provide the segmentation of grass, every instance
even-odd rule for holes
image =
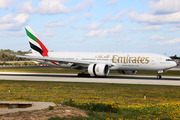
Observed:
[[[72,69],[68,69],[56,68],[46,68],[42,67],[36,68],[32,68],[28,67],[30,68],[24,67],[0,67],[0,72],[21,72],[36,73],[78,73],[82,71]]]
[[[80,70],[71,69],[55,68],[40,68],[42,67],[36,68],[22,68],[24,67],[20,68],[22,67],[17,68],[11,67],[0,67],[0,72],[21,72],[36,73],[66,73],[77,74],[81,72]],[[180,71],[174,70],[170,70],[164,73],[163,72],[163,76],[180,76]],[[158,72],[157,74],[157,71],[139,71],[134,75],[148,75],[157,76]],[[119,75],[121,74],[116,71],[110,71],[110,75]]]
[[[20,81],[8,81],[0,80],[0,100],[13,101],[38,101],[53,102],[56,104],[64,104],[86,110],[90,117],[86,118],[72,118],[72,120],[97,120],[101,119],[105,120],[109,120],[138,119],[161,119],[163,120],[180,119],[180,90],[178,86],[164,86],[142,85],[137,85],[115,84],[86,83],[55,82],[42,82]],[[50,68],[18,68],[4,67],[0,67],[0,72],[19,72],[42,73],[69,73],[76,74],[82,71],[72,69]],[[172,70],[162,74],[165,76],[180,76],[180,71],[172,71]],[[156,76],[158,72],[138,71],[136,75],[152,75]],[[111,71],[109,75],[119,75],[118,71]],[[57,117],[55,118],[51,118],[48,120],[61,120],[64,118]],[[144,99],[144,95],[146,95],[146,99]],[[9,94],[9,88],[11,91]]]
[[[19,81],[10,81],[0,80],[0,100],[5,101],[38,101],[53,102],[56,104],[64,104],[86,110],[88,115],[91,117],[87,118],[72,118],[72,120],[93,120],[104,119],[109,120],[114,119],[116,120],[127,119],[179,119],[180,117],[180,87],[176,86],[172,86],[138,85],[117,84],[83,83],[59,82],[49,82]],[[60,120],[64,118],[50,118],[50,120],[56,120],[54,119]],[[144,94],[146,94],[147,99],[144,99]],[[8,92],[9,88],[11,91],[10,93]]]

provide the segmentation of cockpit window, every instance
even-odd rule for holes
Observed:
[[[166,61],[174,61],[171,59],[166,59]]]

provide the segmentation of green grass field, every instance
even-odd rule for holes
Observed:
[[[81,71],[73,69],[69,69],[55,68],[22,68],[6,67],[0,67],[0,72],[26,72],[30,73],[28,72],[33,73],[68,73],[77,74],[81,72]],[[150,75],[157,76],[158,72],[157,74],[157,71],[139,71],[134,75]],[[163,72],[163,76],[180,76],[180,71],[176,71],[170,70],[164,73]],[[110,75],[119,75],[121,74],[116,71],[110,71]]]
[[[92,120],[96,119],[109,120],[138,119],[156,119],[167,120],[180,119],[180,87],[174,86],[165,86],[143,85],[107,84],[93,83],[81,83],[59,82],[43,82],[21,81],[10,81],[0,80],[0,100],[5,101],[43,101],[47,102],[49,101],[53,102],[57,104],[64,104],[86,110],[88,115],[91,117],[87,118],[74,118],[72,119]],[[8,92],[9,88],[11,91],[10,93]],[[146,95],[146,99],[144,99],[144,95]],[[63,118],[55,118],[60,120]],[[55,119],[54,117],[50,120]]]
[[[5,101],[36,101],[53,102],[57,104],[63,104],[75,107],[86,110],[90,118],[72,118],[72,120],[118,120],[122,120],[126,119],[133,120],[139,119],[142,120],[146,119],[169,120],[180,119],[180,87],[176,86],[168,86],[146,85],[106,84],[94,83],[82,83],[60,82],[42,82],[20,81],[10,81],[0,80],[0,100]],[[70,69],[50,68],[13,68],[1,67],[0,72],[23,72],[46,73],[74,73],[76,74],[82,71]],[[180,71],[168,71],[162,75],[175,76],[180,76]],[[150,72],[138,71],[137,75],[157,75],[157,72]],[[50,120],[62,120],[63,118],[58,117],[56,118],[50,118]],[[115,75],[119,75],[119,73],[113,71],[109,74]],[[8,93],[9,88],[12,92]],[[147,97],[144,100],[144,94]]]

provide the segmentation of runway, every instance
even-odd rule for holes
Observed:
[[[156,76],[145,76],[127,75],[109,75],[111,76],[96,78],[98,77],[77,77],[77,75],[75,74],[61,74],[43,73],[16,73],[4,72],[0,72],[0,79],[3,80],[18,80],[35,81],[55,81],[72,82],[85,82],[102,83],[110,83],[135,84],[144,84],[161,85],[173,85],[180,86],[180,77],[165,76],[164,75],[162,79],[157,79]]]
[[[146,76],[128,75],[110,75],[106,77],[77,77],[77,75],[75,74],[61,74],[43,73],[22,73],[4,72],[0,72],[0,80],[16,80],[35,81],[50,81],[69,82],[81,82],[100,83],[109,83],[128,84],[138,84],[157,85],[167,85],[180,86],[180,77],[168,76],[162,76],[162,79],[157,79],[156,76]]]

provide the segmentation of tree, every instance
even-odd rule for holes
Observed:
[[[29,59],[23,58],[19,58],[15,56],[11,55],[6,54],[8,53],[19,54],[26,54],[29,52],[23,52],[19,50],[20,51],[14,52],[13,50],[7,49],[6,50],[0,49],[0,61],[26,61]]]
[[[171,56],[170,58],[175,59],[180,59],[180,57],[177,57],[177,55],[173,55],[175,56]]]

